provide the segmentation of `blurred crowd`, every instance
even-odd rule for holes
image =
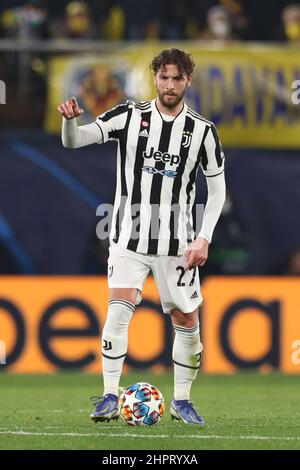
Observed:
[[[0,9],[0,37],[26,39],[69,38],[80,40],[85,39],[120,40],[181,40],[185,39],[196,40],[200,39],[207,40],[215,39],[224,41],[237,40],[272,41],[300,41],[300,0],[264,0],[260,2],[252,0],[106,0],[69,1],[65,0],[53,0],[49,2],[42,0],[1,0]]]
[[[277,41],[300,45],[300,0],[121,0],[88,0],[84,1],[54,0],[0,0],[0,38],[25,40],[70,39],[77,41],[92,40],[112,41],[179,40],[216,40],[225,42],[236,41]],[[11,106],[0,108],[0,118],[7,128],[25,127],[40,128],[43,120],[46,105],[47,85],[47,53],[42,51],[19,54],[8,49],[0,57],[0,77],[7,82],[7,99]],[[212,274],[248,274],[252,243],[233,195],[228,191],[221,218],[215,230],[214,241],[208,261],[201,271],[202,277]],[[94,274],[105,272],[108,247],[97,239],[93,230],[82,265],[82,273]],[[270,266],[269,274],[300,275],[300,249],[296,246],[278,266]],[[5,243],[0,242],[0,273],[16,273],[21,272]]]

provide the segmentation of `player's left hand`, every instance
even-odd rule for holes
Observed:
[[[201,237],[197,237],[189,246],[185,253],[185,262],[184,269],[187,270],[192,267],[199,266],[203,266],[207,260],[208,254],[208,250],[209,244],[207,240]]]

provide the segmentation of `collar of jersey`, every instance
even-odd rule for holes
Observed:
[[[180,112],[176,115],[172,121],[165,121],[163,118],[163,117],[157,107],[156,103],[156,99],[152,100],[152,109],[158,113],[163,122],[170,123],[168,122],[174,123],[175,120],[179,121],[184,118],[185,114],[186,114],[187,106],[184,102],[183,105],[183,106]]]

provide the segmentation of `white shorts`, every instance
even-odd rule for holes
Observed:
[[[203,301],[201,294],[198,268],[192,268],[185,272],[183,267],[184,265],[184,255],[178,256],[148,255],[135,252],[114,244],[110,246],[108,264],[108,284],[109,288],[136,288],[139,292],[136,303],[137,305],[141,300],[141,293],[145,281],[151,269],[157,285],[160,297],[162,308],[164,313],[168,313],[173,309],[177,309],[184,313],[192,313]]]

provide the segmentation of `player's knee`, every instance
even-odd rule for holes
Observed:
[[[110,301],[113,300],[122,300],[126,302],[129,302],[135,305],[137,297],[137,293],[140,292],[135,288],[111,288],[110,291]]]
[[[199,312],[198,307],[196,310],[190,313],[184,313],[176,309],[172,310],[171,312],[172,322],[176,325],[188,328],[191,328],[195,326],[199,323]]]
[[[124,327],[128,326],[134,312],[135,308],[134,304],[130,302],[126,301],[122,299],[112,299],[109,303],[105,327],[107,328],[112,327],[124,326]]]

